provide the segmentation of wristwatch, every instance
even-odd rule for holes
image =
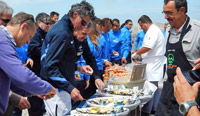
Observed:
[[[187,114],[189,109],[193,106],[197,106],[199,105],[195,102],[197,101],[185,101],[187,102],[182,102],[179,106],[179,112],[184,116]]]

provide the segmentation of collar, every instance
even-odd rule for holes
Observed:
[[[64,22],[64,23],[68,25],[69,30],[73,33],[74,29],[73,25],[68,15],[66,13],[62,18],[62,19]]]
[[[128,30],[129,30],[127,26],[125,25],[124,24],[124,28]]]
[[[1,24],[0,28],[4,33],[5,31],[7,38],[8,36],[8,40],[9,38],[16,47],[16,43],[12,35],[7,29],[7,28],[2,25]]]
[[[48,32],[46,32],[39,27],[38,27],[37,31],[42,37],[44,39],[47,33]]]
[[[188,18],[188,15],[185,21],[178,31],[177,34],[174,27],[170,26],[169,32],[170,32],[175,35],[181,34],[182,32],[183,27],[185,24]]]

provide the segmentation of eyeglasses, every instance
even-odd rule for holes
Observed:
[[[174,11],[162,11],[162,14],[169,15],[171,16],[172,15],[176,12],[178,11],[176,10]]]
[[[81,16],[81,25],[84,26],[91,27],[92,23],[90,22],[87,23]]]
[[[87,26],[88,24],[81,16],[81,21],[82,19],[81,24],[83,26]]]
[[[0,17],[0,18],[3,22],[7,24],[10,20],[11,19],[4,19]]]
[[[41,22],[47,25],[51,25],[51,22],[47,22],[39,20],[41,21]]]

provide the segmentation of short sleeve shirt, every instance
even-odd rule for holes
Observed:
[[[199,58],[200,58],[200,21],[195,20],[190,18],[189,26],[190,25],[191,25],[191,29],[187,32],[182,41],[182,44],[183,50],[185,54],[187,59],[192,66],[194,66],[194,61]],[[181,28],[180,28],[178,32],[175,32],[175,28],[169,26],[167,29],[166,34],[166,38],[168,38],[169,34],[170,31],[171,33],[169,40],[170,43],[174,43],[178,42],[178,41],[180,38],[181,33],[183,25]]]

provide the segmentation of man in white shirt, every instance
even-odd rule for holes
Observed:
[[[166,58],[164,55],[166,51],[166,43],[163,35],[161,30],[155,25],[154,25],[149,17],[145,15],[144,15],[139,18],[138,22],[142,30],[143,28],[144,32],[146,32],[143,43],[142,48],[136,52],[132,55],[132,59],[134,60],[140,55],[141,55],[143,59],[142,62],[143,63],[147,64],[145,72],[145,77],[147,81],[149,81],[158,87],[158,82],[163,80],[164,70],[166,62]],[[143,116],[147,116],[156,110],[156,109],[160,95],[160,91],[158,90],[156,90],[156,91],[153,98],[147,104],[146,103],[142,109],[142,114]]]

